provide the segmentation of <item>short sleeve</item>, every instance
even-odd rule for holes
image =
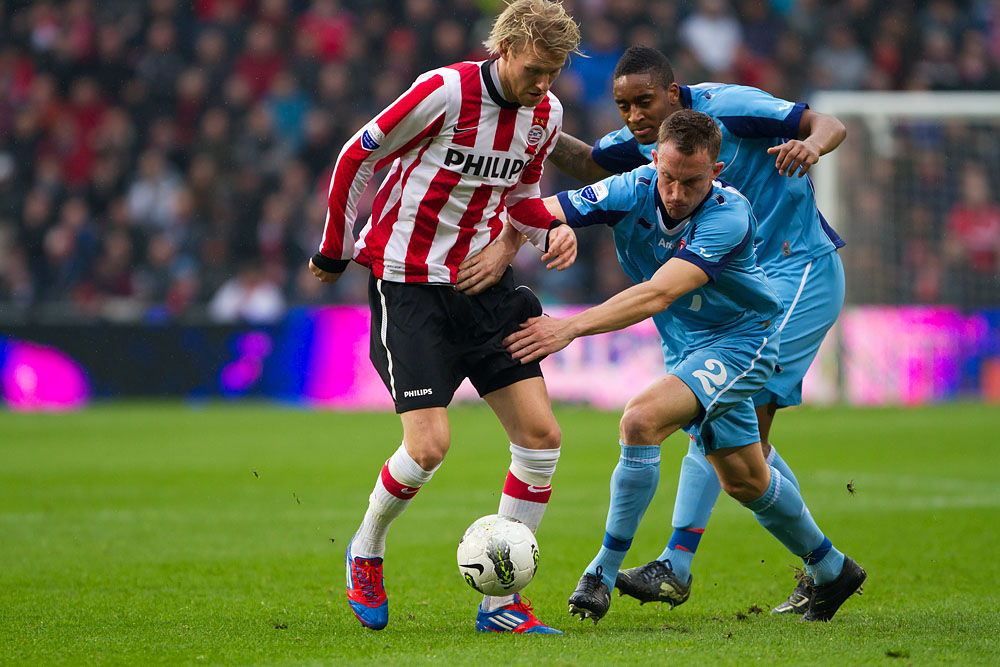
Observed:
[[[643,154],[636,139],[625,127],[606,135],[597,141],[593,146],[591,156],[596,164],[607,171],[617,174],[625,173],[650,162],[649,158]]]
[[[725,126],[733,135],[743,138],[794,138],[798,136],[798,130],[802,115],[807,106],[803,103],[796,103],[777,98],[759,89],[745,86],[731,86],[726,88],[712,99],[709,113]]]
[[[699,219],[694,233],[686,245],[676,253],[675,257],[697,265],[709,276],[710,280],[714,282],[731,261],[738,256],[752,241],[754,228],[749,214],[741,207],[716,206]]]
[[[616,175],[577,190],[560,192],[557,196],[569,225],[573,227],[583,227],[598,224],[614,226],[637,208],[637,185],[640,189],[648,187],[649,182],[648,177],[643,184],[637,171]]]

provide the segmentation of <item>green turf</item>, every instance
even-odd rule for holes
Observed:
[[[424,663],[507,664],[688,663],[999,663],[1000,599],[1000,411],[996,406],[952,405],[916,410],[797,409],[781,413],[772,437],[796,473],[819,526],[870,572],[864,596],[852,598],[829,625],[750,612],[754,605],[767,610],[791,591],[793,558],[736,503],[722,497],[698,553],[693,597],[675,611],[615,596],[608,616],[597,626],[571,619],[565,601],[602,538],[610,471],[617,460],[617,415],[570,408],[557,411],[565,440],[550,506],[539,532],[541,571],[526,591],[542,619],[566,631],[565,636],[482,636],[472,629],[477,597],[456,573],[455,546],[468,522],[495,511],[508,457],[504,434],[484,408],[452,410],[453,451],[433,481],[393,526],[386,558],[392,622],[382,633],[362,629],[346,606],[342,553],[359,521],[379,467],[400,441],[398,421],[392,414],[340,414],[247,404],[188,406],[112,404],[68,415],[0,415],[0,663],[67,664]],[[660,488],[625,564],[631,566],[656,556],[668,535],[676,472],[687,443],[677,435],[665,444]]]

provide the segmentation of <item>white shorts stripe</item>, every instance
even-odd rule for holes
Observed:
[[[737,382],[748,374],[755,366],[756,361],[761,358],[761,352],[768,343],[769,339],[765,337],[761,345],[756,352],[754,357],[751,361],[749,367],[733,379],[725,388],[721,389],[715,397],[705,409],[706,415],[718,400]]]
[[[809,274],[812,262],[810,261],[805,267],[801,280],[794,298],[785,315],[778,329],[779,334],[781,332],[792,314],[803,291],[807,278]]]
[[[386,302],[384,294],[382,290],[382,279],[376,279],[376,288],[380,295],[381,313],[380,339],[386,352],[387,362],[387,370],[390,382],[390,392],[394,402],[397,397],[395,388],[395,384],[393,374],[393,362],[391,353],[387,345],[387,319],[388,319]]]

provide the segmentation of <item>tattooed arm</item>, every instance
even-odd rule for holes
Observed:
[[[552,150],[547,160],[565,173],[585,183],[593,183],[613,175],[596,164],[591,155],[592,147],[569,134],[562,132],[559,137],[556,145]]]

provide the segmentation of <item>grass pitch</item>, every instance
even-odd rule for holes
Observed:
[[[485,407],[452,409],[453,447],[442,469],[391,529],[385,570],[392,620],[383,632],[364,630],[345,602],[343,552],[362,515],[378,469],[399,443],[401,430],[393,414],[342,414],[243,404],[201,406],[110,404],[67,415],[0,415],[0,663],[63,664],[321,664],[444,664],[749,663],[999,663],[1000,597],[1000,410],[995,406],[957,405],[905,410],[800,409],[781,411],[772,438],[799,478],[807,502],[823,530],[870,573],[863,596],[850,599],[830,624],[807,624],[766,613],[794,587],[792,557],[731,499],[721,498],[697,555],[692,598],[674,610],[614,596],[610,613],[596,626],[568,617],[565,601],[602,539],[610,473],[617,459],[617,414],[567,408],[556,411],[565,439],[550,506],[538,534],[541,556],[539,575],[525,591],[541,619],[566,631],[564,636],[484,636],[472,629],[478,597],[456,573],[455,546],[465,527],[478,516],[495,512],[509,457],[503,432]],[[676,435],[664,444],[661,485],[625,563],[629,567],[657,556],[669,535],[672,501],[685,439]]]

